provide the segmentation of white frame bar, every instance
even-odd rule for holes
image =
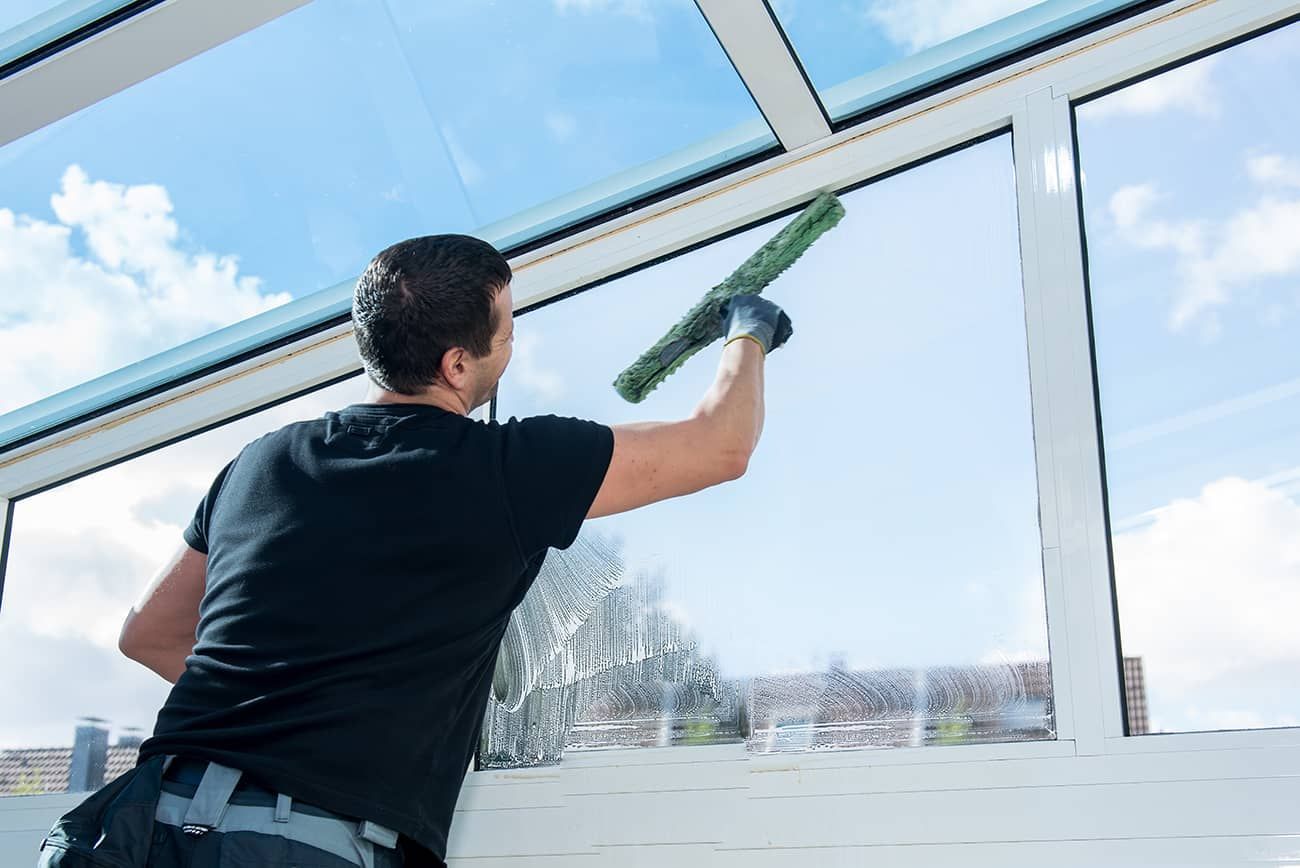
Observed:
[[[806,201],[817,191],[852,185],[1000,129],[1012,127],[1017,159],[1024,285],[1041,497],[1047,609],[1060,737],[1058,741],[746,758],[747,767],[781,769],[846,768],[1053,757],[1201,752],[1259,758],[1258,750],[1283,751],[1300,747],[1300,728],[1123,737],[1107,558],[1083,286],[1083,266],[1075,198],[1070,101],[1300,13],[1299,0],[1189,0],[1165,5],[1042,55],[821,140],[798,154],[786,154],[516,259],[516,295],[520,308],[621,272]],[[346,324],[0,456],[0,498],[14,498],[361,367]],[[741,759],[730,746],[716,749],[681,747],[572,756],[560,769],[694,764],[709,759]],[[559,774],[552,768],[532,773],[473,772],[467,787]]]
[[[741,2],[734,0],[696,0],[697,4],[763,115],[786,150],[792,151],[830,135],[830,124],[818,97],[764,0]]]
[[[1099,445],[1096,433],[1090,346],[1069,101],[1045,88],[1028,93],[1014,117],[1017,189],[1020,204],[1021,238],[1035,413],[1043,523],[1045,579],[1054,588],[1059,620],[1056,642],[1067,646],[1059,658],[1067,669],[1057,681],[1059,706],[1071,715],[1061,726],[1073,735],[1079,754],[1098,754],[1107,735],[1123,733],[1112,621],[1109,566],[1106,557]],[[1095,549],[1100,529],[1101,559]]]
[[[0,81],[0,146],[100,100],[303,5],[310,0],[168,0]]]

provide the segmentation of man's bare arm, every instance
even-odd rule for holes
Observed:
[[[125,619],[119,638],[119,649],[128,657],[144,665],[171,683],[175,683],[185,669],[185,660],[192,651],[199,617],[199,605],[205,588],[207,556],[183,542],[171,560],[152,581]]]
[[[786,330],[773,345],[774,333],[758,327],[759,338],[747,339],[754,324],[739,316],[734,317],[714,382],[690,418],[675,422],[654,422],[614,426],[614,450],[606,476],[587,517],[593,518],[622,512],[674,497],[692,493],[743,476],[760,437],[764,416],[764,368],[766,352],[789,336],[788,321],[777,306],[760,299],[754,302],[761,317],[771,319],[773,324],[783,317]]]

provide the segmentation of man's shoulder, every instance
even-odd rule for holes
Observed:
[[[561,432],[577,428],[588,429],[595,427],[603,428],[608,427],[602,423],[583,418],[552,413],[528,416],[522,418],[511,416],[507,420],[488,423],[507,433],[519,432],[528,433],[538,432],[542,433]]]

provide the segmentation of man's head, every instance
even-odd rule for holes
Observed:
[[[376,385],[389,392],[414,397],[446,391],[469,411],[489,400],[510,359],[513,334],[511,270],[505,259],[488,243],[466,235],[446,234],[407,239],[384,250],[373,259],[356,284],[352,309],[356,341],[367,374]]]

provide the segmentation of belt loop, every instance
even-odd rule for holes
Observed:
[[[376,845],[389,849],[395,849],[398,841],[398,833],[389,828],[364,819],[359,825],[358,836]]]
[[[223,818],[229,800],[241,776],[242,772],[213,762],[209,761],[183,820],[182,828],[185,833],[200,836],[217,827]]]
[[[277,800],[275,808],[274,821],[278,823],[288,823],[290,819],[290,814],[292,802],[292,798],[286,794],[278,793]]]

